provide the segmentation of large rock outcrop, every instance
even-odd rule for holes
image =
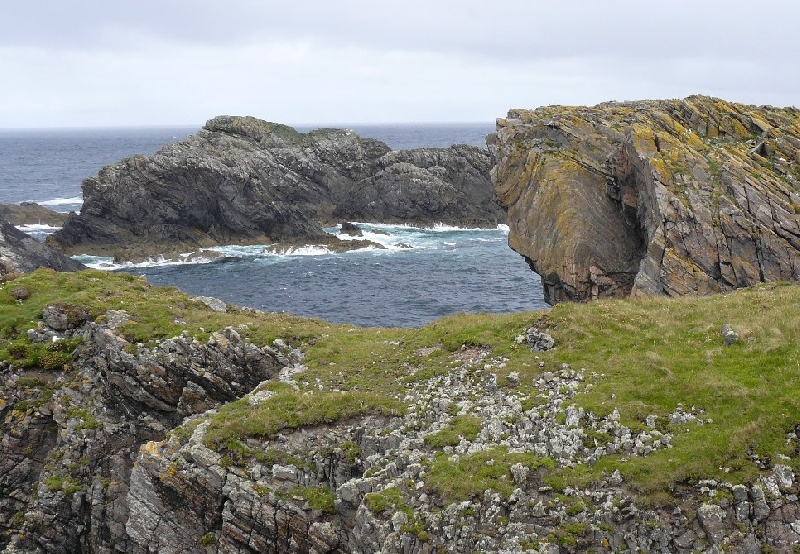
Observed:
[[[243,396],[262,381],[275,376],[281,367],[280,354],[269,347],[261,348],[246,341],[232,327],[212,334],[204,343],[185,335],[162,341],[153,348],[132,344],[123,337],[125,326],[131,324],[127,313],[113,310],[106,313],[101,324],[87,321],[87,317],[74,317],[81,310],[73,306],[55,305],[45,308],[41,325],[27,333],[32,341],[50,344],[49,360],[59,355],[71,362],[75,371],[29,370],[0,363],[0,386],[5,393],[0,399],[0,547],[3,552],[139,552],[128,536],[129,500],[130,491],[131,473],[141,443],[164,439],[167,432],[189,416],[212,409]],[[64,357],[63,347],[76,347],[71,356]]]
[[[82,183],[84,202],[80,215],[71,215],[62,229],[47,240],[69,253],[115,253],[121,258],[130,257],[125,251],[156,252],[231,243],[253,243],[291,241],[313,241],[325,235],[320,225],[348,220],[392,222],[488,225],[505,221],[505,212],[496,200],[490,181],[491,158],[486,150],[459,144],[451,148],[392,151],[380,141],[365,139],[348,130],[322,129],[303,134],[293,128],[248,117],[220,116],[209,121],[194,137],[166,146],[151,157],[136,156],[108,166]]]
[[[38,268],[43,267],[63,271],[75,271],[84,267],[82,264],[65,256],[26,234],[7,222],[0,220],[0,279],[7,278],[17,274],[30,272]]]
[[[572,404],[591,376],[565,364],[534,379],[536,404],[526,409],[530,395],[517,390],[519,373],[509,374],[510,389],[498,383],[497,373],[509,359],[470,345],[450,354],[451,370],[407,383],[403,402],[408,408],[393,415],[361,413],[334,421],[268,432],[270,411],[258,409],[307,378],[303,352],[278,339],[274,348],[252,345],[230,326],[202,341],[183,335],[147,347],[125,339],[128,313],[109,309],[97,323],[74,317],[75,306],[46,306],[41,324],[27,333],[33,341],[75,345],[68,371],[26,369],[5,363],[0,368],[0,422],[0,548],[4,553],[81,552],[357,553],[570,552],[791,552],[800,539],[797,473],[785,461],[765,462],[756,482],[744,484],[707,480],[681,486],[679,506],[640,505],[617,471],[583,487],[555,491],[544,479],[550,469],[591,465],[608,456],[636,459],[670,448],[675,434],[688,433],[702,412],[687,412],[679,405],[667,417],[682,426],[657,428],[655,414],[633,429],[622,423],[617,409],[601,417]],[[209,437],[230,401],[239,406],[227,416],[248,418],[240,436]],[[475,490],[462,496],[442,487],[450,472],[465,482],[450,486]],[[529,329],[515,344],[539,344],[538,329]],[[786,443],[797,449],[798,430],[787,433]],[[488,472],[497,465],[496,480],[487,481]],[[475,428],[461,427],[457,422],[471,421]]]
[[[547,302],[645,294],[667,295],[708,294],[768,281],[800,281],[800,110],[745,106],[699,95],[680,100],[610,102],[591,107],[548,106],[532,110],[513,110],[497,123],[497,132],[487,140],[498,162],[491,176],[499,198],[508,209],[510,231],[509,242],[542,277]]]

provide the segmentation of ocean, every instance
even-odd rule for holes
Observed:
[[[421,327],[443,316],[461,313],[503,313],[546,309],[539,277],[531,271],[523,259],[507,246],[508,227],[499,226],[495,229],[466,229],[438,226],[431,229],[362,223],[366,238],[385,246],[381,248],[334,254],[322,248],[308,248],[276,254],[265,253],[263,246],[247,247],[230,246],[222,248],[220,258],[181,263],[153,262],[145,264],[119,266],[110,259],[83,256],[77,258],[93,267],[144,275],[151,284],[175,286],[191,294],[213,296],[238,305],[362,326],[399,327]],[[82,203],[80,184],[84,177],[95,175],[103,166],[135,154],[151,155],[166,143],[182,140],[200,128],[167,128],[0,130],[0,203],[8,204],[33,201],[61,212],[79,211]],[[362,136],[381,140],[393,148],[446,147],[457,142],[485,147],[485,137],[494,127],[488,124],[460,124],[334,125],[352,129]],[[40,239],[55,229],[34,225],[23,229]],[[313,126],[295,126],[300,131],[309,131]]]

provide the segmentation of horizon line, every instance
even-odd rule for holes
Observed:
[[[197,124],[184,123],[168,124],[120,124],[79,126],[69,125],[47,127],[41,126],[19,127],[0,127],[0,132],[26,131],[89,130],[142,129],[187,129],[191,128],[202,129],[207,122]],[[283,123],[264,119],[263,121],[285,125],[296,128],[300,127],[316,129],[325,128],[347,128],[359,126],[373,126],[394,125],[399,126],[452,125],[494,125],[496,120],[488,121],[393,121],[318,123]]]

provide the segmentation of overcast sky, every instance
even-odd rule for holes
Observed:
[[[512,108],[530,108],[550,104],[595,104],[602,101],[684,97],[698,92],[744,103],[800,106],[800,5],[797,0],[477,0],[38,0],[4,2],[0,24],[0,128],[147,125],[198,125],[219,114],[250,115],[287,124],[344,124],[394,122],[492,122]]]

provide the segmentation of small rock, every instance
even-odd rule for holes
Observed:
[[[547,333],[538,329],[537,327],[532,327],[526,330],[526,340],[532,352],[541,352],[549,350],[554,347],[554,339]]]
[[[351,236],[363,236],[362,230],[356,225],[352,223],[348,222],[343,222],[341,225],[341,233]]]
[[[198,296],[193,299],[202,303],[212,311],[224,313],[227,312],[227,304],[223,301],[219,299],[207,296]]]
[[[721,329],[721,333],[724,340],[725,345],[729,346],[733,344],[738,341],[739,337],[738,335],[729,324],[724,324]]]

